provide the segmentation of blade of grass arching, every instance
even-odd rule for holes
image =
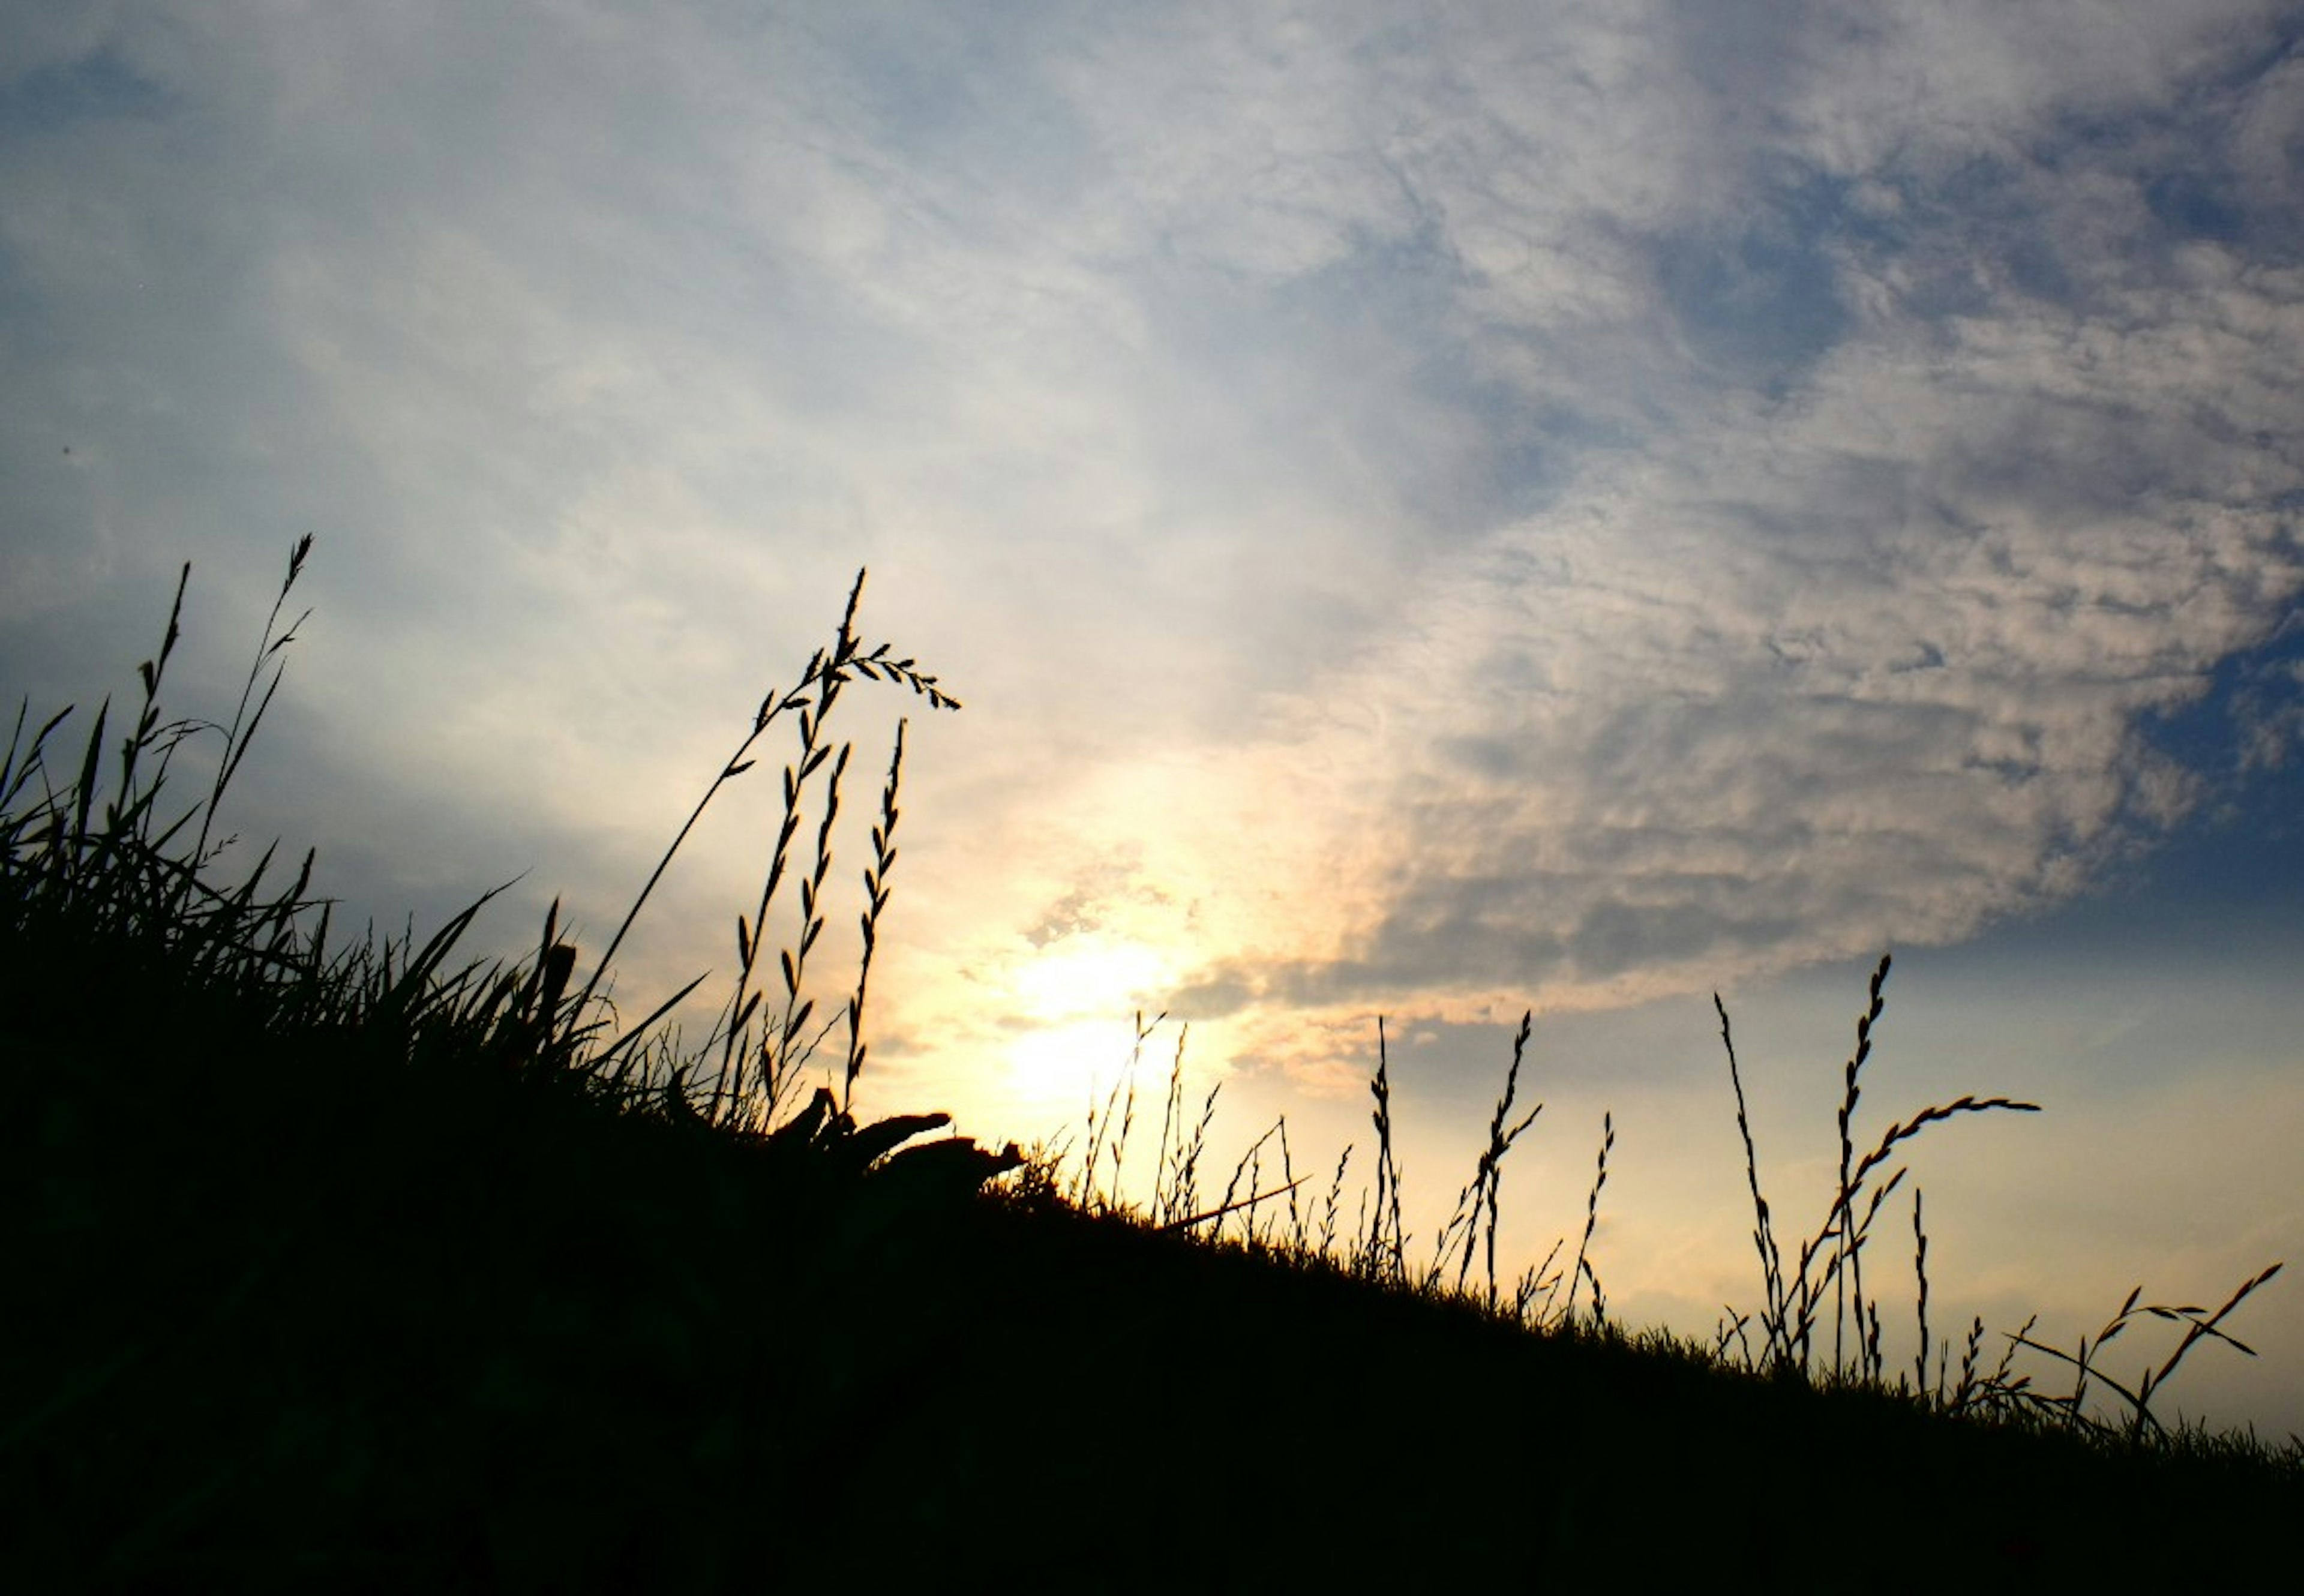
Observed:
[[[225,791],[241,762],[264,713],[278,686],[282,672],[276,669],[253,718],[241,729],[249,701],[266,660],[293,641],[296,629],[310,615],[309,609],[275,641],[272,636],[284,604],[300,577],[313,544],[313,535],[304,533],[292,548],[288,570],[273,606],[231,725],[224,731],[225,745],[219,758],[218,771],[208,798],[206,814],[194,851],[195,859],[204,858],[210,828]]]
[[[212,816],[245,757],[263,718],[280,684],[282,673],[276,671],[243,733],[236,721],[228,733],[227,757],[222,765],[210,795],[208,812]],[[282,644],[292,640],[284,637]]]
[[[302,956],[295,951],[295,917],[312,906],[306,899],[318,852],[307,849],[294,881],[268,902],[255,897],[280,844],[272,842],[237,890],[220,891],[204,882],[188,862],[152,858],[152,865],[176,886],[156,893],[146,907],[156,921],[169,923],[182,932],[175,945],[188,965],[217,972],[261,967],[273,974],[300,964]],[[204,910],[191,910],[191,898],[204,898]],[[326,942],[313,948],[313,958],[319,958]]]
[[[258,906],[250,928],[251,939],[269,937],[269,951],[275,955],[292,951],[294,917],[309,905],[306,900],[317,857],[317,849],[308,848],[292,883],[271,903]]]
[[[510,1003],[521,979],[517,972],[506,972],[500,962],[483,969],[475,964],[429,984],[424,998],[423,1022],[435,1037],[463,1039],[475,1043],[486,1034],[495,1015]]]
[[[2182,1319],[2190,1326],[2181,1341],[2156,1371],[2146,1374],[2142,1388],[2147,1393],[2164,1384],[2196,1342],[2207,1337],[2220,1340],[2249,1356],[2257,1355],[2253,1348],[2215,1327],[2250,1295],[2275,1277],[2284,1265],[2277,1261],[2240,1285],[2216,1312],[2204,1320],[2198,1317],[2198,1310],[2166,1309],[2150,1310],[2162,1317]]]
[[[691,994],[707,978],[708,972],[692,980],[648,1014],[638,1025],[626,1031],[597,1060],[591,1064],[589,1072],[597,1076],[621,1052],[632,1046],[657,1022]],[[628,1057],[608,1078],[611,1087],[622,1086],[633,1060]]]
[[[4,828],[0,828],[0,836],[13,837],[19,823],[14,807],[32,776],[45,768],[45,751],[47,739],[73,711],[70,705],[52,715],[36,734],[29,749],[21,749],[21,734],[29,712],[29,698],[20,700],[20,708],[5,760],[0,762],[0,816],[6,817]]]
[[[707,788],[644,883],[613,936],[576,1002],[580,1008],[589,1005],[622,943],[672,862],[722,787],[750,770],[757,761],[750,756],[752,748],[781,713],[796,709],[805,712],[804,691],[824,668],[824,657],[819,650],[799,684],[788,693],[770,692],[761,702],[750,730]],[[787,811],[787,833],[793,820]]]
[[[90,735],[76,785],[72,824],[65,846],[56,856],[56,865],[67,873],[67,879],[76,881],[82,873],[89,838],[89,823],[97,792],[103,743],[111,700],[108,695],[100,706]]]
[[[106,890],[118,906],[135,912],[135,923],[148,928],[167,928],[181,955],[196,964],[208,953],[229,949],[258,960],[264,956],[255,944],[264,925],[283,914],[291,915],[304,906],[300,899],[314,855],[309,851],[299,884],[268,904],[256,904],[253,895],[278,845],[268,847],[247,883],[229,892],[203,881],[193,862],[167,857],[131,839],[115,857]]]
[[[326,952],[335,904],[333,901],[325,899],[320,902],[318,921],[309,935],[306,945],[308,950],[305,968],[310,972],[306,979],[312,996],[318,997],[324,982],[330,990],[340,989],[341,983],[326,980]]]
[[[325,957],[325,938],[317,926],[311,930],[299,930],[293,938],[284,939],[277,959],[279,1014],[284,1030],[335,1028],[338,1013],[338,1000],[343,983],[335,965]],[[325,924],[326,917],[324,906],[320,923]]]
[[[166,856],[166,850],[203,810],[195,802],[154,836],[152,815],[157,811],[160,793],[157,777],[152,784],[129,799],[124,807],[108,803],[106,826],[115,856],[135,856],[155,869],[168,870],[190,887],[199,870],[211,862],[188,853],[181,864]]]
[[[960,701],[939,690],[935,675],[919,671],[910,658],[890,661],[885,642],[861,655],[853,625],[867,573],[860,567],[848,598],[833,650],[817,649],[797,684],[787,692],[771,692],[761,700],[750,730],[699,802],[636,896],[577,1000],[580,1008],[589,1004],[629,930],[693,828],[723,785],[753,768],[751,751],[778,717],[791,711],[800,717],[801,759],[785,771],[784,818],[756,916],[740,933],[740,952],[756,956],[797,827],[797,785],[814,772],[826,755],[817,739],[851,668],[871,681],[893,680],[928,698],[932,708],[958,709]],[[727,1006],[733,1019],[723,1044],[721,1065],[712,1096],[715,1103],[741,1095],[745,1064],[737,1059],[740,1049],[750,1058],[742,1022],[753,1006],[747,999],[752,961],[741,957],[736,989]],[[798,1022],[786,1025],[781,1045],[787,1057],[773,1059],[762,1049],[763,1075],[786,1063]],[[782,1094],[782,1081],[764,1081],[771,1103]],[[817,704],[809,704],[808,688],[817,688]]]
[[[1930,1125],[1944,1122],[1965,1114],[1978,1114],[1998,1110],[2040,1113],[2040,1104],[2002,1098],[1980,1099],[1965,1094],[1950,1104],[1924,1108],[1908,1122],[1892,1124],[1881,1141],[1856,1168],[1856,1183],[1859,1188],[1870,1172],[1886,1161],[1896,1146],[1918,1135]]]
[[[741,745],[736,757],[727,762],[699,800],[647,879],[617,929],[577,999],[579,1006],[589,1004],[624,938],[675,856],[722,786],[750,769],[754,762],[743,756],[760,733],[758,728]]]
[[[151,738],[156,720],[159,689],[174,647],[181,639],[181,618],[191,568],[189,560],[180,569],[179,580],[160,648],[153,658],[140,663],[138,671],[144,688],[144,702],[134,736],[123,740],[118,802],[131,803],[136,794],[136,768],[142,752]],[[114,835],[135,835],[131,828],[114,828]]]
[[[746,1076],[755,1050],[748,1040],[750,1025],[766,994],[757,991],[750,993],[730,1021],[721,1062],[709,1099],[712,1123],[735,1122],[744,1098]]]
[[[238,941],[235,933],[245,915],[254,881],[223,895],[207,913],[195,915],[178,909],[171,915],[168,904],[155,905],[155,916],[165,916],[176,927],[175,950],[188,970],[202,980],[226,980],[233,971]]]
[[[412,1023],[428,1006],[428,989],[436,972],[485,905],[515,883],[509,881],[487,890],[442,926],[414,955],[405,958],[397,981],[391,979],[388,957],[385,973],[385,985],[372,1000],[380,1015],[392,1014]]]
[[[2078,1377],[2074,1390],[2069,1397],[2033,1399],[2041,1405],[2061,1411],[2063,1417],[2099,1430],[2105,1427],[2089,1419],[2080,1409],[2087,1387],[2091,1380],[2109,1388],[2130,1405],[2139,1423],[2149,1423],[2156,1431],[2161,1429],[2158,1420],[2149,1413],[2142,1397],[2101,1371],[2091,1362],[2089,1342],[2083,1337],[2078,1355],[2067,1353],[2019,1332],[2010,1336],[2013,1344],[2040,1353],[2075,1368]]]

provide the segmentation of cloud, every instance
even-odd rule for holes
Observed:
[[[1229,7],[867,8],[759,27],[713,6],[613,13],[409,6],[267,21],[111,12],[49,30],[0,98],[4,374],[19,401],[0,454],[22,489],[7,546],[11,669],[116,668],[123,656],[88,616],[157,591],[181,556],[261,573],[296,533],[321,533],[315,647],[339,650],[283,724],[367,852],[356,891],[398,908],[394,858],[423,857],[423,877],[634,881],[779,662],[802,658],[857,565],[877,568],[867,622],[923,652],[972,706],[959,732],[924,732],[913,768],[967,840],[916,844],[951,882],[919,929],[955,967],[995,972],[1074,927],[1176,948],[1182,1007],[1242,1019],[1404,998],[1466,1013],[1509,989],[1594,1003],[1910,940],[1947,940],[2067,895],[2184,814],[2198,775],[2138,734],[2270,629],[2298,590],[2300,251],[2292,7],[1764,6],[1656,4],[1240,16]],[[441,792],[488,822],[439,824]],[[2293,742],[2266,713],[2260,758]]]
[[[2157,28],[2123,30],[1948,119],[1926,103],[1860,177],[1814,167],[1812,129],[1742,139],[1741,224],[1699,202],[1678,210],[1639,184],[1639,149],[1613,218],[1599,195],[1571,231],[1628,240],[1611,301],[1499,292],[1495,275],[1462,269],[1447,286],[1458,326],[1506,348],[1498,391],[1460,401],[1499,453],[1510,434],[1482,406],[1518,400],[1575,420],[1558,507],[1491,528],[1470,552],[1432,543],[1360,661],[1308,692],[1372,708],[1378,732],[1339,731],[1385,778],[1323,819],[1336,842],[1381,830],[1390,883],[1336,959],[1219,959],[1189,994],[1211,1012],[1517,985],[1614,993],[1807,962],[1897,940],[1944,941],[2068,895],[2183,814],[2198,784],[2138,736],[2139,717],[2198,696],[2216,660],[2258,640],[2298,590],[2297,457],[2284,433],[2297,337],[2296,217],[2276,202],[2249,215],[2255,256],[2236,252],[2237,225],[2171,226],[2160,174],[2190,153],[2236,146],[2288,71],[2253,43],[2176,49]],[[1427,263],[1512,259],[1495,242],[1543,225],[1542,204],[1501,205],[1495,169],[1574,170],[1575,125],[1534,127],[1500,100],[1457,118],[1489,142],[1478,160],[1403,164],[1422,196]],[[1998,46],[1920,38],[1929,77]],[[1272,734],[1267,786],[1288,788],[1282,749],[1307,752],[1298,725]],[[1470,168],[1487,174],[1468,197],[1449,185]],[[1490,167],[1506,125],[1523,145]]]

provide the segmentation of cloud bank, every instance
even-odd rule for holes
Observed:
[[[1605,1003],[1910,942],[1948,941],[2074,893],[2189,812],[2202,777],[2146,734],[2293,614],[2303,575],[2298,373],[2304,349],[2304,73],[2294,5],[1776,4],[1343,7],[855,6],[794,19],[740,5],[469,7],[408,4],[301,14],[13,6],[0,109],[0,369],[10,386],[4,661],[35,685],[118,667],[120,632],[95,624],[188,553],[261,569],[305,529],[337,565],[331,633],[360,671],[315,683],[302,755],[344,786],[360,894],[387,912],[490,859],[629,882],[768,659],[799,655],[857,564],[876,565],[890,622],[974,707],[933,751],[956,830],[928,836],[921,963],[965,972],[979,998],[1050,952],[1109,952],[1131,998],[1278,1029],[1391,1006],[1462,1018],[1511,994]],[[2249,723],[2265,760],[2293,751],[2293,708],[2274,692]],[[442,827],[442,789],[487,820]]]

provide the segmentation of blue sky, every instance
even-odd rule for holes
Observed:
[[[1522,1008],[1539,1011],[1527,1093],[1548,1103],[1506,1202],[1534,1253],[1578,1220],[1604,1108],[1618,1128],[1601,1258],[1619,1312],[1699,1332],[1757,1293],[1711,993],[1730,1001],[1783,1209],[1831,1164],[1838,1075],[1872,962],[1896,951],[1869,1123],[1969,1091],[2037,1097],[2048,1112],[1924,1137],[1937,1323],[2041,1324],[2068,1346],[2128,1292],[2213,1303],[2266,1262],[2304,1255],[2299,755],[2303,750],[2304,6],[2272,4],[1420,5],[666,5],[65,6],[7,1],[0,80],[1,666],[37,708],[130,688],[183,559],[196,567],[177,707],[225,713],[291,542],[316,533],[307,623],[233,821],[314,846],[351,922],[430,924],[521,870],[475,951],[517,948],[556,893],[597,948],[770,683],[790,680],[868,564],[863,625],[940,672],[968,709],[933,718],[890,692],[849,705],[864,771],[911,710],[902,859],[882,961],[870,1102],[952,1108],[988,1138],[1053,1135],[1123,1057],[1135,1009],[1174,1013],[1240,1142],[1283,1111],[1316,1165],[1364,1129],[1376,1014],[1391,1016],[1410,1198],[1443,1209],[1469,1172]],[[759,811],[716,814],[620,963],[619,996],[643,1004],[729,959],[765,849]],[[2264,1360],[2199,1355],[2170,1397],[2222,1422],[2304,1431],[2304,1288],[2283,1278],[2238,1322]]]

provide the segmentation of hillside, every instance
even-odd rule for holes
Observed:
[[[2198,1568],[2266,1545],[2304,1498],[2293,1472],[2204,1451],[2180,1464],[1927,1415],[1886,1396],[1816,1392],[1588,1336],[1537,1336],[1313,1263],[1214,1247],[1063,1207],[972,1194],[963,1183],[846,1173],[825,1148],[767,1144],[624,1114],[467,1059],[394,1057],[371,1038],[251,1032],[242,1015],[138,971],[132,1028],[23,1023],[55,1006],[57,970],[8,948],[4,1231],[25,1312],[10,1315],[5,1366],[13,1589],[49,1588],[74,1569],[128,1585],[404,1589],[754,1589],[896,1570],[971,1588],[1059,1581],[1089,1588],[1419,1582],[1441,1570],[1513,1588],[1663,1571],[1797,1590],[1858,1567],[1867,1589],[1936,1588],[1957,1574],[2056,1579]],[[127,972],[81,966],[91,1002]]]
[[[2304,1498],[2304,1452],[2146,1427],[2105,1439],[2017,1400],[1950,1417],[1940,1403],[1744,1371],[1667,1338],[1561,1315],[1540,1327],[1427,1287],[1366,1248],[1338,1257],[1070,1204],[1050,1166],[934,1136],[940,1115],[855,1125],[828,1089],[750,1116],[632,1044],[600,1035],[549,920],[532,966],[449,969],[470,910],[425,944],[331,949],[307,885],[213,884],[206,825],[271,693],[231,726],[207,802],[167,823],[154,769],[171,623],[107,796],[105,713],[65,778],[21,717],[0,777],[0,1239],[13,1285],[0,1326],[0,1588],[607,1592],[936,1585],[1169,1590],[1705,1581],[1728,1588],[1989,1589],[2254,1572],[2278,1558]],[[836,643],[752,730],[798,706],[804,747],[786,784],[788,815],[844,669],[884,672],[936,702],[933,678],[860,650],[846,621]],[[743,1045],[766,1078],[789,1087],[790,1021]],[[884,905],[898,769],[892,764],[870,879]]]

